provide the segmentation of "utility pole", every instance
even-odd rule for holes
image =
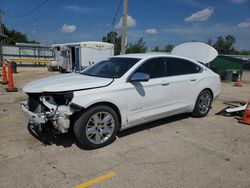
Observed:
[[[122,24],[122,29],[121,27],[122,31],[121,46],[121,54],[125,54],[126,50],[127,40],[127,0],[123,0],[123,9]]]
[[[7,36],[4,35],[3,26],[3,20],[2,15],[2,11],[0,8],[0,61],[1,63],[3,59],[2,54],[2,41],[5,39],[3,38]]]
[[[1,38],[3,34],[2,21],[3,23],[2,14],[2,10],[0,8],[0,34]]]

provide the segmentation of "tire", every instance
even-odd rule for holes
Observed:
[[[114,141],[118,130],[119,130],[120,125],[117,114],[116,113],[113,109],[108,106],[96,106],[92,108],[91,108],[83,113],[77,120],[74,125],[74,133],[76,138],[83,147],[87,149],[95,149],[106,146]],[[106,119],[105,121],[103,120]]]
[[[196,102],[193,112],[191,114],[192,116],[197,117],[203,117],[207,115],[211,108],[212,99],[212,95],[210,91],[208,90],[203,90],[198,96]]]
[[[61,67],[59,67],[59,72],[61,73],[65,73],[65,69],[64,69]]]
[[[47,67],[48,71],[52,72],[52,70],[51,66],[49,66]]]

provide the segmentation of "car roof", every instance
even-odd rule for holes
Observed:
[[[114,57],[129,58],[133,58],[146,59],[154,57],[172,57],[184,59],[192,61],[193,61],[197,62],[193,59],[192,59],[180,56],[174,55],[169,54],[171,53],[158,52],[160,53],[156,52],[157,53],[151,52],[153,53],[139,53],[127,54],[114,56]]]
[[[124,57],[129,58],[142,58],[140,59],[145,58],[154,57],[163,56],[161,55],[165,56],[166,55],[165,53],[161,53],[161,54],[160,56],[157,52],[157,54],[151,53],[132,53],[134,54],[130,54],[118,55],[114,57],[122,57],[126,58]]]

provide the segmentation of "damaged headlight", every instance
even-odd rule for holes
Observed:
[[[53,97],[54,100],[57,105],[68,105],[70,103],[74,96],[73,91],[68,91],[70,92],[53,93],[48,94]]]
[[[70,103],[74,96],[73,91],[69,92],[67,92],[64,94],[64,98],[67,105]]]

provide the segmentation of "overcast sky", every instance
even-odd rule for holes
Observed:
[[[136,40],[140,37],[144,37],[147,47],[154,48],[156,45],[162,47],[168,43],[177,44],[193,40],[207,42],[208,38],[215,40],[217,36],[225,36],[229,34],[234,35],[237,41],[236,46],[237,49],[250,49],[250,0],[128,0],[128,42],[132,42]],[[121,0],[34,0],[0,0],[0,7],[4,12],[4,22],[10,28],[14,28],[20,31],[25,32],[30,39],[34,39],[46,44],[68,42],[99,40],[108,32],[112,29],[112,19]],[[120,30],[122,9],[120,9],[115,21],[115,31],[120,33]],[[36,10],[33,9],[40,5],[42,6]]]

